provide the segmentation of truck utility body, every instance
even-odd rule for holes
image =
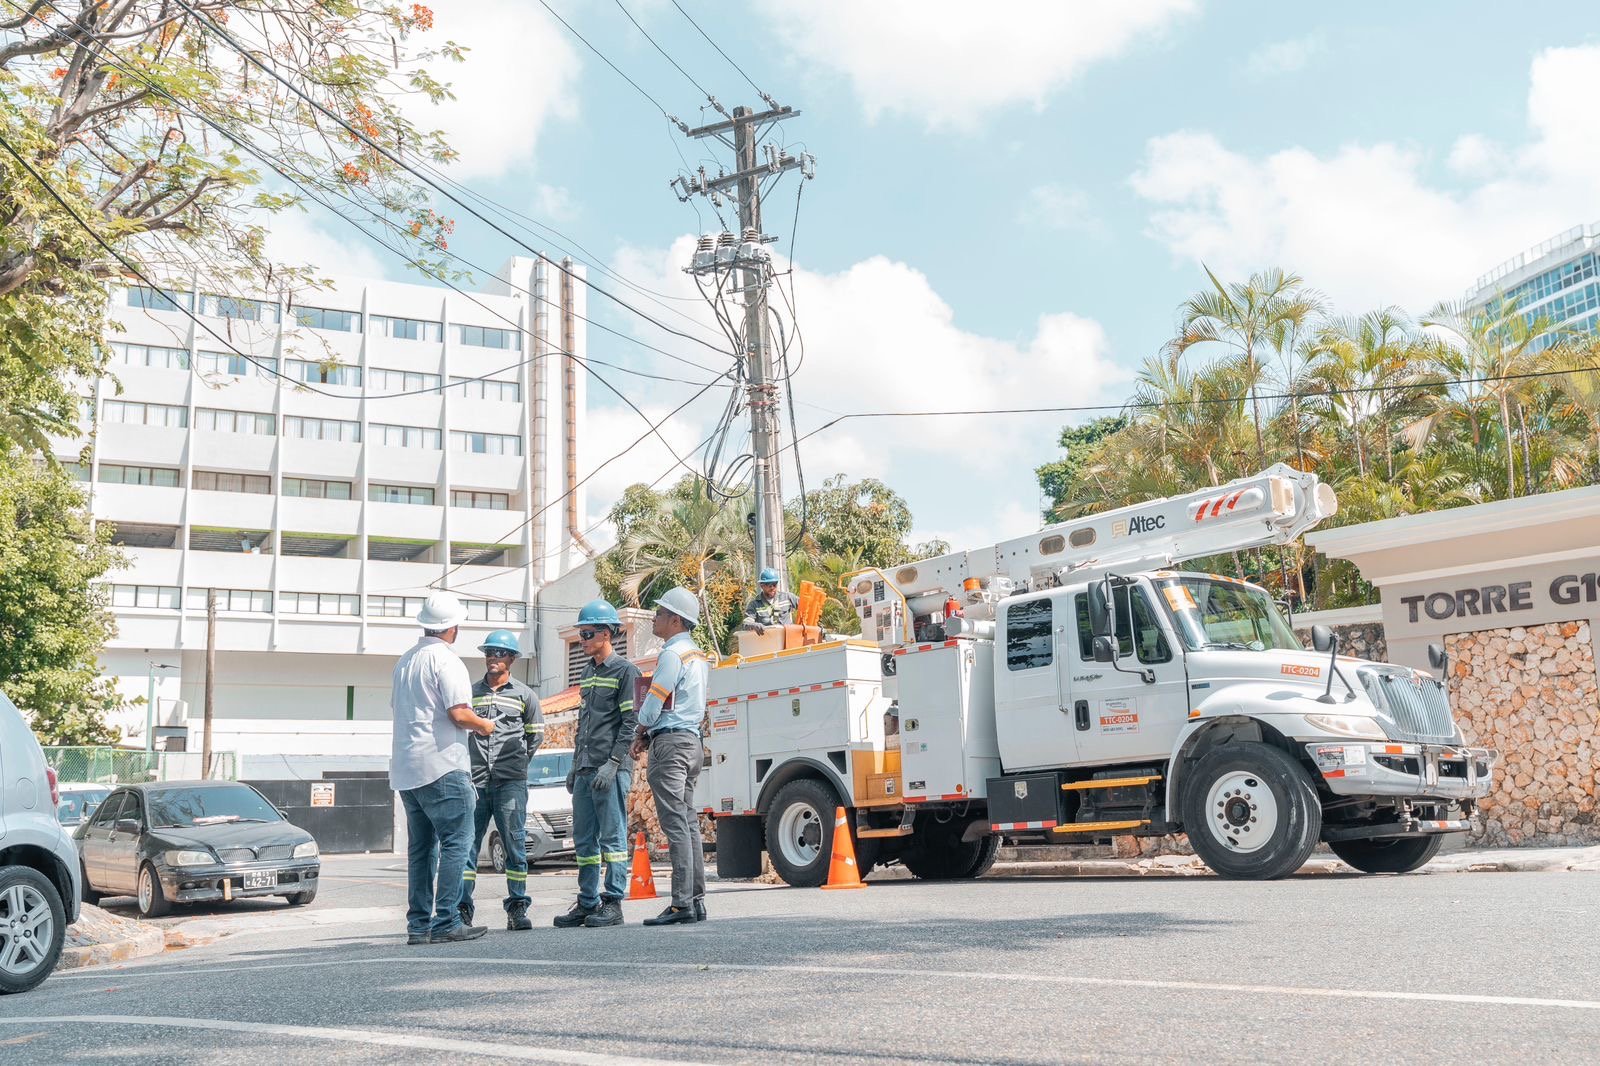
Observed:
[[[835,805],[849,808],[861,868],[898,859],[920,877],[975,877],[991,865],[1003,835],[1066,842],[1187,831],[1198,855],[1223,876],[1270,879],[1294,872],[1320,840],[1361,870],[1397,872],[1417,868],[1436,852],[1442,834],[1468,829],[1475,801],[1489,791],[1497,753],[1467,746],[1454,722],[1442,681],[1418,670],[1339,656],[1329,633],[1317,633],[1318,651],[1304,650],[1265,589],[1234,578],[1170,569],[1177,561],[1289,541],[1334,511],[1334,496],[1315,476],[1278,465],[1251,479],[1055,525],[1031,536],[848,579],[864,636],[729,660],[710,673],[708,768],[701,778],[702,807],[718,818],[718,867],[725,876],[752,876],[764,848],[790,884],[819,884],[826,869]]]

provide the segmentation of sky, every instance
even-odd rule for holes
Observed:
[[[639,86],[635,88],[532,0],[456,0],[435,4],[435,36],[469,46],[466,63],[434,68],[458,98],[415,119],[444,130],[461,154],[451,175],[480,194],[561,232],[530,243],[557,256],[573,248],[592,274],[659,321],[716,344],[709,311],[684,273],[696,234],[722,228],[707,204],[680,204],[668,181],[703,160],[732,168],[727,152],[680,136],[646,94],[692,126],[717,119],[692,78],[726,105],[762,106],[750,82],[801,113],[775,130],[775,145],[816,156],[815,180],[788,173],[767,195],[764,219],[803,340],[790,347],[795,420],[802,435],[848,412],[1112,405],[1127,398],[1136,369],[1172,335],[1178,305],[1205,283],[1202,263],[1229,281],[1275,265],[1299,274],[1344,314],[1395,304],[1413,314],[1464,294],[1484,272],[1556,233],[1600,216],[1600,28],[1591,3],[1549,1],[1518,11],[1482,1],[1325,5],[1203,0],[756,0],[740,5],[678,0],[731,61],[724,59],[669,0],[554,0],[549,5]],[[910,503],[916,534],[974,548],[1038,528],[1041,502],[1034,467],[1056,456],[1059,429],[1088,413],[845,420],[805,440],[783,478],[786,497],[835,473],[882,478]],[[728,367],[728,358],[592,296],[590,314],[625,336],[589,330],[590,355],[674,382],[600,370],[655,421]],[[407,271],[336,220],[309,215],[273,225],[273,249],[283,257],[345,272],[407,277]],[[672,476],[674,459],[654,437],[593,476],[588,511],[595,522],[627,484]],[[591,383],[589,469],[646,430],[640,415]],[[661,428],[683,455],[710,434],[726,394],[714,388]],[[443,206],[460,221],[451,249],[490,267],[518,251],[509,240]],[[678,72],[628,19],[630,13],[687,74]]]

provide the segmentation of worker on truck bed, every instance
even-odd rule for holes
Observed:
[[[764,633],[767,626],[781,626],[792,622],[799,600],[791,593],[778,591],[779,575],[775,569],[769,567],[761,570],[759,577],[759,593],[747,604],[744,622],[759,634]]]

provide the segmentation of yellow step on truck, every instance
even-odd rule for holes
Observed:
[[[1266,588],[1222,575],[1174,569],[1178,563],[1292,540],[1335,512],[1334,493],[1314,476],[1279,464],[1251,478],[1055,525],[1021,538],[847,579],[864,634],[728,659],[710,672],[708,764],[699,781],[698,802],[716,820],[719,875],[756,877],[764,851],[787,884],[811,887],[827,877],[835,808],[846,807],[861,871],[897,860],[921,879],[977,878],[994,863],[1002,838],[1062,843],[1187,832],[1197,854],[1222,877],[1271,880],[1295,872],[1319,841],[1363,872],[1407,872],[1429,861],[1446,834],[1470,829],[1476,802],[1491,789],[1498,753],[1466,744],[1448,705],[1442,647],[1429,649],[1434,673],[1340,656],[1334,634],[1319,626],[1306,650]]]

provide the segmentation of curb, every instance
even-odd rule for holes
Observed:
[[[138,928],[125,937],[112,941],[87,945],[64,947],[57,963],[56,971],[62,971],[131,960],[161,953],[166,949],[165,936],[161,928],[152,926]]]

